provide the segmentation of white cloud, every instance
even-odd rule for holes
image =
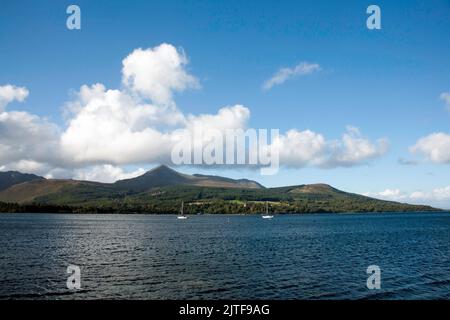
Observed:
[[[389,198],[402,198],[403,196],[400,190],[398,189],[387,189],[379,193],[379,196]]]
[[[187,72],[185,67],[189,61],[182,50],[178,50],[173,46],[165,43],[154,48],[144,49],[136,49],[127,57],[123,61],[123,78],[122,80],[125,86],[146,98],[150,99],[156,104],[171,104],[173,97],[173,92],[178,91],[182,91],[188,88],[195,88],[199,86],[198,80]]]
[[[324,136],[318,133],[308,130],[303,131],[291,130],[284,135],[280,135],[279,141],[275,144],[279,149],[281,163],[289,166],[298,167],[309,165],[313,165],[326,168],[343,167],[348,167],[366,163],[370,160],[381,156],[388,151],[388,143],[386,139],[381,139],[374,143],[362,136],[358,128],[349,126],[340,140],[326,140]]]
[[[324,161],[328,144],[323,136],[310,130],[300,131],[294,129],[289,131],[285,134],[280,136],[278,140],[273,143],[278,149],[281,163],[292,167],[301,167],[309,165],[320,165]]]
[[[74,113],[61,137],[61,149],[67,160],[75,165],[108,164],[121,165],[143,163],[169,163],[172,148],[176,141],[173,136],[180,133],[179,129],[185,130],[193,135],[195,130],[200,129],[207,130],[211,128],[222,130],[244,127],[250,115],[250,110],[240,105],[224,107],[219,110],[217,114],[190,115],[186,117],[175,108],[168,108],[147,104],[141,104],[128,94],[118,90],[106,90],[102,84],[97,84],[91,87],[83,86],[80,91],[77,101],[71,103],[71,109]],[[179,125],[172,128],[175,124]]]
[[[346,134],[344,133],[341,140],[331,143],[332,154],[329,160],[325,165],[328,166],[351,166],[367,162],[368,160],[376,158],[386,153],[388,149],[388,139],[380,139],[375,143],[362,136],[358,128],[348,125]]]
[[[0,171],[18,171],[22,172],[39,174],[43,174],[43,172],[48,172],[49,169],[45,164],[41,163],[31,160],[18,160],[20,161],[8,163],[10,164],[0,166]]]
[[[198,129],[205,130],[213,129],[223,131],[227,129],[242,129],[246,128],[248,121],[250,117],[250,110],[242,105],[235,105],[221,108],[217,114],[202,114],[197,116],[189,115],[186,122],[186,128],[192,132]]]
[[[12,111],[6,111],[6,106],[13,101],[24,102],[30,92],[26,88],[10,85],[0,86],[0,166],[1,170],[20,170],[28,172],[35,172],[40,170],[45,166],[47,162],[57,161],[54,152],[57,148],[58,131],[58,127],[44,119],[26,112]]]
[[[441,163],[446,164],[450,163],[450,135],[445,133],[434,133],[422,138],[417,141],[415,145],[410,148],[411,153],[418,153],[422,154],[429,160],[435,163]]]
[[[404,193],[399,189],[385,189],[385,190],[378,192],[368,192],[362,193],[362,195],[379,199],[393,201],[403,201],[407,199],[408,195]]]
[[[10,102],[16,101],[23,102],[27,97],[29,93],[27,89],[23,87],[18,87],[11,85],[3,85],[5,86],[0,86],[0,112],[3,112],[7,104],[12,103]]]
[[[85,169],[81,169],[75,170],[74,175],[74,179],[81,180],[102,182],[105,183],[112,183],[119,180],[128,179],[136,177],[142,175],[147,171],[145,169],[141,168],[131,172],[125,172],[122,168],[109,165],[99,165],[91,168]]]
[[[450,200],[450,186],[445,187],[433,189],[432,191],[428,192],[419,192],[421,191],[414,192],[409,196],[414,199],[435,200],[441,201],[446,200]]]
[[[320,65],[314,63],[302,62],[297,65],[291,68],[282,68],[277,71],[274,75],[263,84],[263,90],[270,90],[273,86],[282,84],[289,79],[298,76],[308,75],[321,70]]]
[[[156,162],[163,161],[170,150],[170,134],[158,131],[158,126],[166,126],[183,120],[182,114],[174,109],[142,103],[120,90],[106,90],[104,86],[99,83],[90,87],[83,86],[80,91],[78,100],[72,103],[72,110],[76,111],[68,123],[68,127],[61,136],[61,147],[63,152],[67,157],[67,161],[85,165],[106,163],[111,164],[123,164],[143,162]]]
[[[428,160],[434,163],[441,164],[450,164],[450,134],[442,132],[435,132],[419,139],[414,145],[410,147],[410,153],[421,154]],[[442,92],[439,98],[445,102],[449,111],[450,111],[450,92]]]
[[[450,207],[450,186],[440,188],[436,188],[429,191],[423,191],[419,190],[411,192],[404,192],[399,189],[387,189],[383,191],[379,192],[367,192],[363,194],[363,195],[380,199],[384,200],[405,202],[415,204],[426,204],[438,206]]]
[[[56,126],[36,116],[23,112],[7,112],[0,114],[0,164],[6,164],[22,160],[26,160],[45,163],[55,161],[57,157],[58,145],[57,139],[58,135]]]

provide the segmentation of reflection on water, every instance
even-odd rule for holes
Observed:
[[[77,299],[220,299],[354,299],[365,298],[388,299],[425,299],[450,298],[450,214],[422,214],[342,215],[293,215],[277,216],[272,220],[264,220],[257,216],[194,216],[187,220],[177,220],[175,216],[137,215],[64,215],[16,214],[0,215],[0,298]],[[74,293],[66,288],[66,267],[71,264],[81,266],[82,290]],[[382,272],[381,290],[369,291],[366,286],[366,268],[373,264],[380,265]]]

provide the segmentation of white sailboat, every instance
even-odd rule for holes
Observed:
[[[181,206],[180,213],[177,217],[177,219],[183,220],[189,218],[185,215],[184,214],[184,202],[182,202]]]
[[[271,219],[275,216],[269,214],[268,207],[268,203],[266,200],[266,213],[262,215],[262,218],[265,219]]]

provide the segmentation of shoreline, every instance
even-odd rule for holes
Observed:
[[[428,214],[445,213],[450,214],[450,210],[438,210],[434,211],[388,211],[376,212],[378,211],[370,212],[309,212],[287,213],[275,213],[274,216],[310,215],[366,215],[370,214],[374,215],[393,214]],[[163,216],[176,216],[179,214],[173,213],[160,213],[138,212],[68,212],[0,212],[0,215],[27,214],[39,215],[37,214],[52,215],[130,215]],[[208,216],[260,216],[264,213],[251,213],[247,214],[239,213],[203,213],[201,214],[184,214],[189,217]]]

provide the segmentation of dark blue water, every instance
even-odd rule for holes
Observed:
[[[78,215],[0,214],[0,298],[67,299],[322,299],[450,299],[450,214],[427,214],[291,215],[277,216],[272,220],[264,220],[257,216],[195,216],[183,221],[173,216],[138,215]],[[71,263],[81,267],[82,290],[74,292],[66,288],[66,269]],[[366,286],[368,265],[378,265],[381,269],[381,290],[368,290]]]

